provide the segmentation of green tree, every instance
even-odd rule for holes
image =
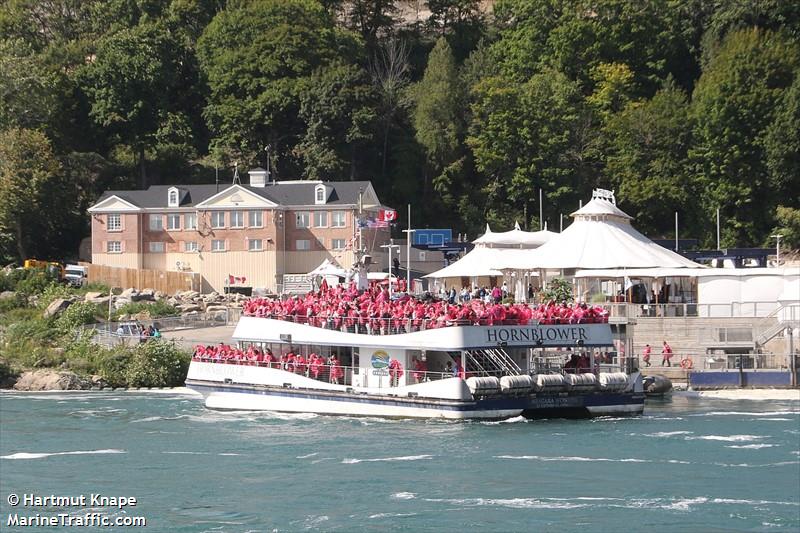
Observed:
[[[481,9],[479,0],[427,0],[427,6],[430,11],[430,15],[426,22],[430,30],[434,35],[443,36],[447,38],[457,62],[463,61],[476,46],[484,34],[485,21]]]
[[[86,67],[84,87],[90,98],[91,106],[90,114],[97,123],[135,151],[140,173],[140,187],[147,187],[146,150],[154,144],[155,136],[168,105],[168,100],[175,82],[174,76],[176,69],[173,54],[175,43],[160,24],[148,24],[120,30],[106,36],[98,43],[95,60]]]
[[[422,80],[411,89],[415,105],[412,117],[417,140],[425,150],[427,162],[423,169],[423,193],[428,196],[429,182],[438,194],[451,217],[460,211],[459,204],[466,196],[470,196],[469,177],[472,165],[464,146],[467,116],[464,112],[466,97],[449,43],[444,37],[440,37],[429,56],[429,61]]]
[[[509,226],[516,220],[522,220],[528,210],[534,211],[539,189],[543,189],[546,199],[544,212],[547,217],[556,216],[564,209],[572,209],[593,185],[595,179],[586,175],[587,163],[584,159],[591,135],[591,120],[577,85],[560,72],[551,70],[535,75],[525,84],[515,84],[501,77],[486,79],[475,88],[475,102],[472,107],[473,119],[467,141],[473,152],[478,169],[487,175],[487,184],[484,189],[488,201],[487,216],[489,222]]]
[[[791,84],[800,59],[797,46],[780,34],[750,28],[728,34],[715,57],[709,62],[696,86],[692,99],[694,131],[694,142],[690,154],[701,186],[705,189],[703,212],[710,228],[714,211],[719,206],[725,224],[723,242],[724,246],[751,246],[761,242],[772,226],[776,203],[779,199],[770,183],[764,148],[764,137],[785,91]]]
[[[698,229],[697,224],[698,199],[701,193],[693,183],[686,161],[688,150],[691,144],[691,117],[686,94],[671,81],[650,100],[631,102],[619,113],[611,117],[606,127],[609,148],[607,153],[606,170],[610,182],[617,188],[618,196],[627,212],[635,217],[637,226],[645,233],[653,235],[667,235],[672,229],[673,212],[679,211],[684,222],[693,231]]]
[[[786,90],[779,104],[775,110],[775,119],[768,127],[764,141],[766,153],[766,163],[769,174],[770,188],[775,191],[775,195],[782,202],[791,202],[791,207],[800,207],[800,144],[800,71],[795,71],[795,78],[790,88]]]
[[[330,64],[342,54],[358,57],[359,48],[353,35],[335,28],[332,19],[319,3],[309,0],[261,0],[252,2],[232,2],[211,21],[198,42],[198,57],[211,91],[205,111],[206,120],[215,138],[215,145],[238,152],[250,161],[269,144],[278,163],[285,158],[290,163],[293,149],[304,129],[302,121],[299,117],[301,92],[306,80],[316,69]]]
[[[16,255],[19,260],[27,258],[32,242],[41,237],[36,234],[37,220],[48,213],[40,208],[42,197],[51,192],[61,170],[61,166],[52,151],[50,142],[45,135],[38,131],[15,128],[0,132],[0,231],[12,235],[16,246]]]
[[[56,76],[48,70],[25,42],[18,40],[0,40],[0,130],[12,127],[37,128],[48,126],[56,106]]]
[[[304,175],[312,179],[335,180],[347,177],[352,180],[367,177],[367,170],[371,157],[370,144],[375,141],[377,125],[376,121],[377,95],[366,71],[357,66],[340,63],[320,69],[308,78],[300,97],[300,116],[305,124],[305,132],[294,153],[301,158],[304,164]]]
[[[786,249],[796,251],[800,250],[800,209],[789,207],[779,205],[776,210],[776,225],[770,233],[770,235],[778,234],[782,235],[781,245],[782,249]],[[770,247],[775,244],[775,240],[771,236],[764,241],[763,246]]]

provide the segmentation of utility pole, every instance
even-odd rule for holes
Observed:
[[[381,245],[382,248],[388,248],[389,258],[389,294],[390,300],[392,295],[392,258],[393,252],[391,251],[395,248],[400,248],[400,245],[395,244],[391,243],[386,245]]]
[[[411,204],[408,204],[408,228],[402,231],[407,234],[407,262],[406,260],[407,267],[407,291],[410,295],[411,289],[412,278],[411,273],[411,242],[413,234],[416,231],[411,228]]]
[[[718,207],[716,210],[716,229],[717,247],[718,252],[720,249],[720,210]]]
[[[676,210],[675,215],[675,252],[678,252],[679,248],[679,230],[678,213]]]
[[[770,236],[776,239],[776,268],[781,266],[780,265],[780,239],[782,238],[782,234],[777,234]]]
[[[540,186],[539,195],[539,213],[540,227],[540,231],[543,230],[543,196],[542,189]]]

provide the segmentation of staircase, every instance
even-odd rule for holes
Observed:
[[[495,349],[488,349],[467,351],[466,353],[468,362],[479,372],[486,374],[520,375],[523,371],[503,349],[497,348]]]
[[[755,344],[759,347],[763,346],[770,340],[788,328],[796,329],[800,328],[800,303],[791,303],[793,304],[783,305],[771,313],[756,325],[753,328],[754,332]]]

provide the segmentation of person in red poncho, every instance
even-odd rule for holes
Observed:
[[[391,381],[391,386],[398,386],[399,380],[404,374],[402,365],[399,360],[395,359],[391,359],[389,366],[389,370]]]

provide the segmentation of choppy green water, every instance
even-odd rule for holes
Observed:
[[[800,527],[800,402],[702,400],[681,398],[647,405],[645,417],[630,419],[609,418],[583,421],[512,421],[501,423],[414,421],[214,412],[205,410],[200,399],[182,394],[126,393],[1,394],[0,399],[0,515],[2,531],[59,529],[7,527],[8,513],[85,516],[87,508],[26,508],[7,504],[9,494],[74,495],[97,493],[138,498],[138,506],[126,508],[127,516],[145,516],[148,526],[141,531],[233,532],[312,531],[798,531]],[[94,510],[112,517],[125,516],[121,510],[102,506]],[[103,531],[130,531],[138,528],[108,528]]]

